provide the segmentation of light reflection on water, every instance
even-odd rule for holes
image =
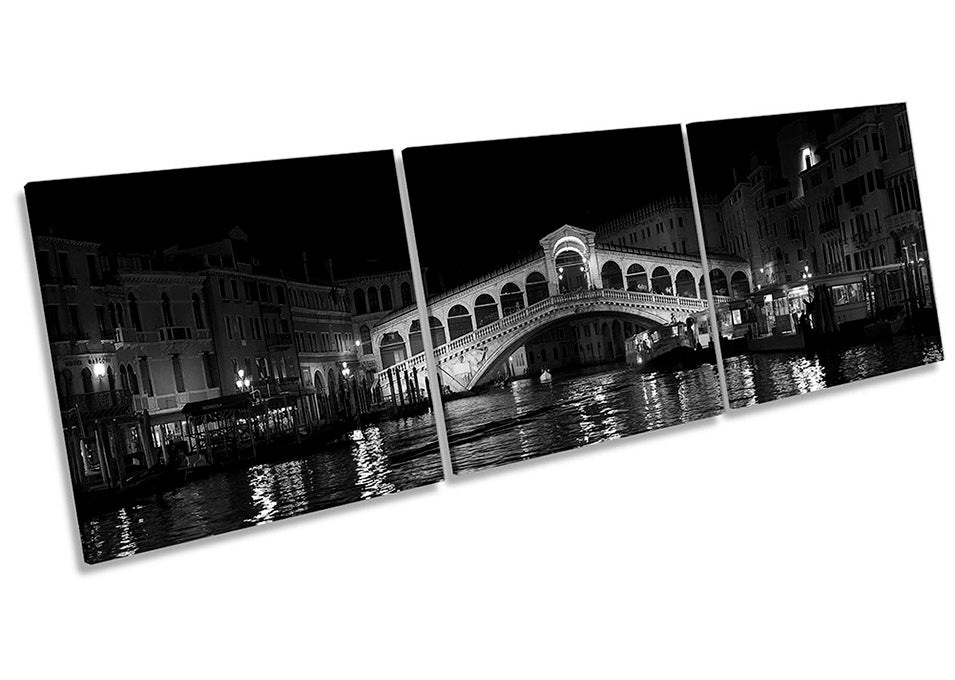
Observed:
[[[722,409],[718,378],[714,365],[706,364],[693,369],[668,373],[642,373],[625,366],[554,374],[554,381],[546,385],[534,380],[518,380],[505,389],[493,388],[481,395],[452,401],[445,404],[452,458],[456,471],[475,470],[618,438],[718,414]]]
[[[901,335],[879,341],[857,345],[832,352],[811,354],[785,353],[745,355],[727,357],[725,361],[727,388],[731,407],[738,408],[814,391],[941,360],[943,356],[940,339],[936,336]]]
[[[158,494],[138,499],[122,508],[100,513],[81,521],[80,526],[84,553],[88,562],[97,562],[226,532],[245,526],[267,523],[309,512],[433,483],[443,478],[433,417],[428,414],[399,421],[388,421],[351,432],[345,441],[327,445],[303,458],[223,470]]]

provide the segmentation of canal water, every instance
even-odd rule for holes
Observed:
[[[738,408],[822,389],[942,360],[942,348],[939,336],[910,335],[897,335],[889,338],[827,352],[758,354],[733,356],[725,358],[727,389],[731,407]]]
[[[81,521],[81,538],[86,561],[93,563],[209,536],[433,483],[442,480],[442,469],[433,416],[429,414],[396,421],[387,421],[352,432],[345,440],[322,448],[295,460],[220,471],[150,497],[141,498],[120,509],[102,513]]]
[[[514,381],[505,388],[491,388],[483,394],[444,403],[454,471],[473,471],[700,419],[721,413],[722,403],[718,375],[714,364],[704,364],[693,369],[670,372],[641,372],[627,366],[601,367],[554,374],[553,382],[544,384],[532,379]]]

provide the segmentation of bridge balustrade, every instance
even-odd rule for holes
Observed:
[[[434,353],[435,359],[440,361],[444,356],[494,335],[552,308],[560,307],[569,303],[608,300],[616,300],[660,306],[679,307],[689,311],[701,311],[707,308],[707,301],[703,299],[673,296],[651,293],[602,288],[552,296],[510,314],[435,348]],[[425,364],[426,352],[421,352],[380,372],[384,373],[392,369],[399,373]]]

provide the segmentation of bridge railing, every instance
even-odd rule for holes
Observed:
[[[616,300],[640,304],[676,307],[689,311],[704,311],[707,307],[707,301],[703,299],[612,289],[596,289],[587,291],[563,294],[546,298],[522,309],[513,312],[492,322],[454,339],[434,349],[435,360],[439,360],[447,355],[468,346],[548,310],[570,303],[608,300]],[[381,371],[394,370],[400,372],[424,365],[426,353],[422,351]]]

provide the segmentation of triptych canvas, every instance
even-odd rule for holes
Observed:
[[[26,195],[65,445],[85,559],[93,563],[443,481],[446,469],[462,474],[655,430],[943,359],[906,107],[897,104],[732,120],[436,146],[335,156],[30,183]]]

